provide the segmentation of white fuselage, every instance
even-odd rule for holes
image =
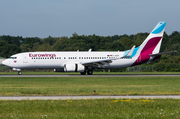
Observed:
[[[122,68],[131,66],[134,62],[135,62],[136,58],[125,58],[127,59],[121,58],[124,54],[124,52],[25,52],[27,53],[22,53],[16,54],[12,56],[8,59],[3,62],[5,65],[13,68],[22,69],[31,68],[29,69],[40,68],[54,68],[52,69],[60,68],[64,68],[65,63],[66,64],[73,63],[80,63],[80,64],[85,62],[98,61],[109,59],[115,59],[117,60],[112,60],[112,63],[106,64],[105,63],[104,68]]]

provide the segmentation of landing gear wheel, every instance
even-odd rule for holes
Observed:
[[[93,71],[92,70],[88,70],[87,73],[88,75],[92,75],[93,73]]]
[[[20,71],[19,70],[18,75],[21,75],[23,73]]]
[[[86,71],[82,72],[81,73],[80,71],[81,75],[86,75]]]

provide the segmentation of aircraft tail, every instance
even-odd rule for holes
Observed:
[[[148,62],[148,60],[156,58],[157,57],[151,57],[150,55],[159,53],[162,40],[163,36],[165,30],[166,22],[159,22],[149,35],[139,47],[138,46],[137,52],[135,56],[136,58],[137,56],[137,59],[132,66],[141,64],[147,62]]]

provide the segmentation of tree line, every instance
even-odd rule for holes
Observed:
[[[23,38],[22,36],[12,36],[6,35],[0,36],[0,57],[4,57],[7,58],[12,55],[18,53],[23,52],[44,51],[78,51],[76,50],[83,51],[87,51],[92,48],[92,51],[124,51],[132,48],[133,45],[139,46],[145,39],[149,34],[150,33],[138,33],[134,35],[129,35],[123,34],[125,35],[104,36],[100,36],[94,35],[96,34],[85,36],[87,35],[78,35],[77,33],[73,33],[71,37],[52,37],[50,36],[46,38],[30,37]],[[171,33],[173,34],[167,35],[169,34],[164,33],[163,40],[161,46],[161,52],[172,51],[177,50],[177,52],[175,53],[164,55],[160,59],[150,63],[150,64],[147,65],[155,65],[156,69],[156,71],[180,71],[180,32],[176,31],[175,31]]]

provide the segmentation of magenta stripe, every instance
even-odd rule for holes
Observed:
[[[137,65],[144,63],[148,61],[150,57],[149,55],[152,54],[153,51],[158,44],[162,37],[153,37],[155,38],[151,38],[146,44],[142,50],[139,57],[138,58],[133,64],[132,66]]]

